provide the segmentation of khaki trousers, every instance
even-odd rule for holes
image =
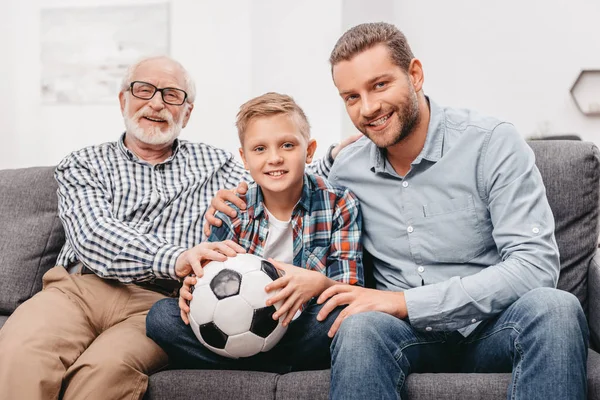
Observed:
[[[43,276],[43,290],[17,308],[0,331],[0,400],[18,400],[57,399],[60,395],[65,400],[103,399],[142,399],[147,387],[148,375],[166,366],[167,356],[158,345],[146,337],[145,318],[151,306],[165,296],[133,284],[127,285],[115,281],[102,279],[92,274],[68,274],[64,267],[56,266]]]

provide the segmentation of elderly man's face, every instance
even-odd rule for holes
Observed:
[[[170,143],[180,134],[181,130],[188,122],[192,106],[187,103],[179,106],[164,103],[160,92],[155,93],[154,97],[149,100],[143,100],[133,96],[129,90],[120,94],[121,108],[127,132],[143,143],[151,145],[162,145]],[[167,60],[159,59],[148,61],[139,66],[132,77],[132,81],[140,81],[149,83],[159,88],[171,87],[186,90],[183,74],[179,67]]]

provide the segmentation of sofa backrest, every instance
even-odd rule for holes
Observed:
[[[556,225],[555,234],[560,252],[561,270],[558,287],[576,295],[587,314],[587,275],[589,264],[597,249],[599,230],[600,163],[599,149],[592,143],[587,142],[563,140],[540,140],[528,142],[536,155],[536,163],[544,181],[548,200],[554,215]]]
[[[19,305],[41,289],[41,279],[43,274],[53,266],[65,239],[62,225],[57,215],[57,185],[53,177],[54,167],[38,167],[32,168],[9,170],[0,170],[0,314],[10,314]]]
[[[53,266],[64,241],[64,232],[57,214],[56,182],[53,178],[54,166],[11,170],[0,170],[0,314],[9,314],[19,305],[41,289],[41,276]],[[600,154],[595,144],[579,141],[541,140],[528,142],[536,155],[536,163],[542,175],[546,188],[547,196],[556,221],[556,236],[561,256],[561,274],[558,287],[576,295],[587,312],[587,269],[596,250],[599,231]]]

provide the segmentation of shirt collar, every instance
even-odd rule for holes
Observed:
[[[263,195],[258,185],[254,184],[249,188],[246,198],[249,218],[256,219],[260,218],[263,213],[265,208],[263,199]],[[294,214],[301,209],[306,213],[311,208],[311,194],[314,190],[315,185],[314,178],[305,172],[303,180],[303,187],[300,199],[294,209],[293,214]]]
[[[125,141],[126,131],[121,136],[119,140],[117,141],[117,145],[119,149],[129,160],[136,161],[144,161],[139,159],[133,152],[126,147],[124,141]],[[179,151],[180,147],[180,141],[176,138],[173,143],[172,148],[172,155],[160,164],[170,163]]]
[[[424,146],[420,153],[412,164],[418,164],[423,159],[433,162],[438,162],[442,155],[443,141],[446,128],[445,123],[445,117],[443,109],[434,102],[430,100],[428,96],[425,96],[430,108],[430,119],[428,129]],[[370,145],[370,152],[371,170],[376,173],[387,172],[386,167],[386,161],[385,150],[380,149],[371,142]]]
[[[432,162],[436,162],[440,160],[442,156],[442,152],[444,136],[446,129],[444,110],[436,103],[432,101],[426,95],[426,100],[428,101],[430,110],[430,119],[425,143],[421,152],[415,161],[422,159],[428,160]]]

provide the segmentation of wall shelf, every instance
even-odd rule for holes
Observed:
[[[581,70],[577,78],[570,89],[570,93],[578,109],[586,116],[600,116],[600,69],[586,69]]]

